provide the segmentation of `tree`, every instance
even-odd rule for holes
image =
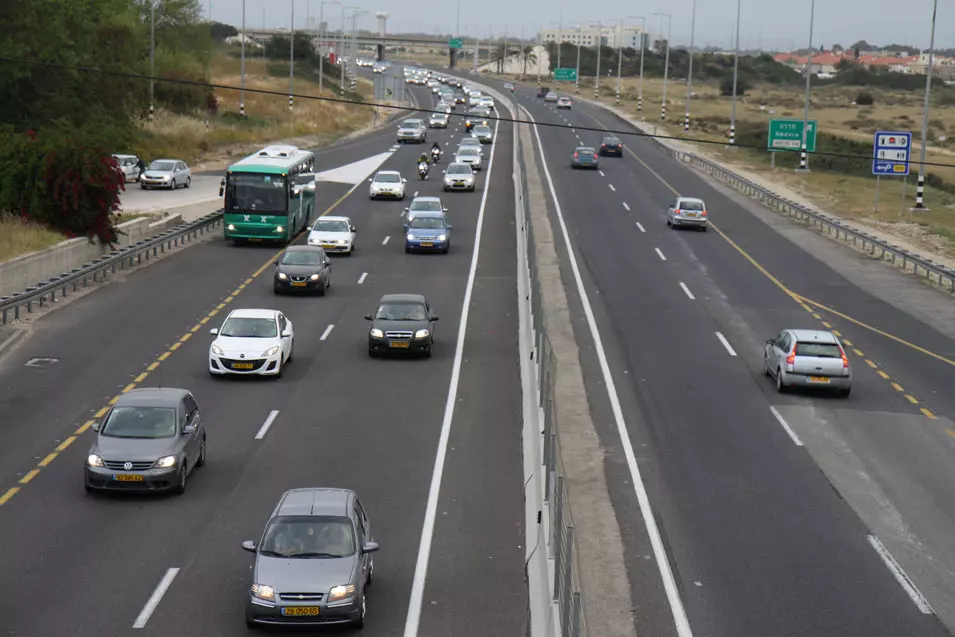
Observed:
[[[528,45],[523,48],[520,54],[523,59],[523,65],[522,76],[527,74],[527,66],[529,61],[536,63],[538,59],[533,46]]]
[[[234,26],[225,24],[218,22],[214,22],[210,24],[210,37],[214,40],[219,41],[223,41],[227,38],[237,36],[239,32]]]
[[[837,72],[848,71],[859,65],[855,62],[847,58],[842,58],[836,63],[835,68]]]
[[[739,73],[737,77],[736,96],[744,96],[751,86],[751,84],[747,77]],[[733,78],[731,74],[730,76],[724,78],[720,83],[720,91],[722,96],[733,96]]]

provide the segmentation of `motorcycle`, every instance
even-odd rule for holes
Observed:
[[[418,166],[418,172],[421,179],[423,180],[427,179],[429,171],[428,164],[424,162],[420,162]]]
[[[439,161],[441,154],[441,150],[437,148],[432,148],[431,153],[433,163],[437,164]]]

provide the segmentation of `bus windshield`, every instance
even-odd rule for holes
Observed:
[[[286,187],[286,177],[278,175],[245,173],[230,173],[227,178],[226,211],[252,211],[261,213],[282,214],[286,213],[288,208],[288,191]]]

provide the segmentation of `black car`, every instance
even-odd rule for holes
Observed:
[[[550,87],[544,86],[539,86],[537,92],[537,97],[539,98],[543,98],[551,91]]]
[[[620,157],[623,157],[623,143],[619,138],[611,136],[607,136],[602,139],[599,151],[599,155],[606,156],[612,155]]]
[[[434,340],[434,322],[438,320],[425,297],[419,294],[390,294],[382,297],[374,314],[366,315],[365,319],[372,322],[368,339],[368,350],[370,358],[389,352],[422,354],[426,357],[431,357]]]
[[[323,297],[330,286],[331,263],[323,248],[316,246],[304,246],[290,246],[275,263],[276,268],[273,279],[274,292],[278,294],[288,291],[314,292]]]

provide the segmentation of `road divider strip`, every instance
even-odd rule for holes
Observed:
[[[735,357],[738,355],[729,342],[721,332],[717,331],[715,334],[718,339],[724,347],[730,356]]]
[[[139,614],[133,624],[132,628],[144,628],[152,614],[158,606],[166,592],[179,572],[180,568],[169,568],[163,577]]]
[[[254,439],[259,440],[264,438],[281,411],[277,410],[272,410],[269,414],[256,434]]]
[[[775,406],[770,406],[770,410],[772,414],[796,446],[803,447],[804,444],[780,413]]]
[[[905,592],[915,604],[921,613],[928,615],[933,614],[933,610],[926,599],[907,575],[901,566],[895,559],[881,541],[875,535],[868,535],[868,542],[878,554],[899,584]]]

